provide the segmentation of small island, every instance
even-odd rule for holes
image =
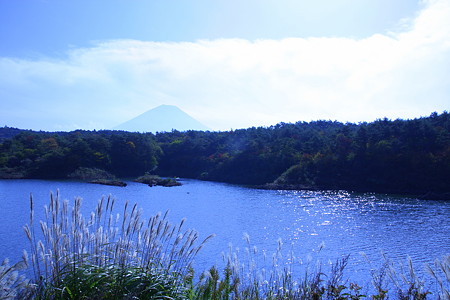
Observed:
[[[113,186],[126,187],[127,185],[125,182],[117,180],[103,179],[98,179],[90,181],[89,182],[89,183],[98,184]]]
[[[171,187],[176,186],[181,186],[182,184],[178,181],[176,179],[170,178],[162,178],[156,175],[153,175],[148,174],[139,177],[133,181],[137,182],[142,183],[149,185],[150,187],[157,186]]]
[[[126,187],[128,185],[123,181],[119,180],[116,176],[104,170],[96,168],[91,168],[81,167],[72,173],[68,175],[69,178],[87,181],[88,183],[122,187]],[[168,187],[179,186],[182,184],[175,179],[169,178],[162,178],[157,175],[153,175],[146,173],[146,174],[135,179],[134,182],[144,183],[151,187],[156,186],[161,186]]]
[[[71,179],[86,181],[89,183],[106,185],[124,187],[128,185],[124,182],[119,180],[112,174],[102,169],[97,168],[79,167],[74,172],[70,173],[67,177]]]

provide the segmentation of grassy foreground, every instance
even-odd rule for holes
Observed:
[[[339,259],[328,268],[322,264],[309,262],[303,265],[304,271],[301,276],[294,275],[293,268],[296,263],[293,254],[283,254],[281,240],[273,257],[260,259],[258,250],[250,245],[249,236],[244,236],[248,246],[245,252],[240,254],[232,249],[224,257],[225,267],[222,271],[212,267],[196,277],[191,266],[195,257],[212,235],[200,241],[197,232],[183,227],[184,220],[175,226],[167,221],[167,215],[155,215],[147,221],[143,220],[141,211],[136,205],[130,206],[126,203],[121,217],[113,213],[114,198],[100,199],[95,210],[86,218],[81,213],[81,199],[77,198],[71,208],[67,200],[61,201],[57,192],[56,196],[51,195],[49,205],[45,207],[45,219],[35,225],[33,200],[30,196],[30,223],[23,228],[30,243],[30,254],[24,252],[23,260],[13,265],[6,260],[0,265],[0,299],[300,299],[450,299],[450,256],[437,260],[433,266],[426,266],[428,276],[424,278],[417,275],[409,258],[405,266],[396,266],[385,257],[383,266],[370,271],[372,279],[371,293],[343,275],[348,262],[348,256]],[[20,272],[30,274],[30,278],[19,276]],[[428,289],[430,285],[434,285],[433,294]]]

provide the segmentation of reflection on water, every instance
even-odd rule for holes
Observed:
[[[412,198],[388,196],[379,194],[357,194],[344,191],[272,191],[258,190],[220,183],[184,180],[184,186],[168,188],[148,186],[131,182],[124,188],[89,184],[71,181],[17,180],[0,180],[0,209],[2,216],[0,220],[0,259],[7,256],[12,260],[20,258],[21,249],[28,247],[22,228],[28,221],[29,195],[33,192],[37,217],[42,217],[43,207],[48,201],[50,191],[60,190],[61,197],[72,202],[77,195],[83,198],[84,211],[87,215],[102,196],[112,195],[117,200],[116,208],[123,208],[124,201],[137,202],[147,217],[170,209],[170,219],[174,224],[187,217],[186,225],[197,230],[203,238],[214,232],[217,237],[208,243],[197,259],[198,266],[203,267],[221,263],[221,253],[227,251],[230,243],[236,247],[244,248],[243,233],[249,234],[252,245],[271,253],[276,250],[278,237],[282,239],[287,250],[292,249],[296,256],[304,258],[312,254],[324,261],[333,260],[348,254],[352,255],[349,270],[351,277],[367,275],[367,264],[359,252],[364,252],[375,264],[381,260],[381,249],[394,261],[404,261],[408,254],[418,266],[450,253],[450,202],[440,201],[421,201]],[[317,253],[322,243],[326,246]]]

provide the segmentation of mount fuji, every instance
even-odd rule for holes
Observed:
[[[193,130],[208,130],[210,129],[186,113],[176,106],[172,105],[161,105],[157,107],[147,111],[136,117],[113,128],[115,130],[123,130],[133,132],[168,132],[174,130],[182,131]]]

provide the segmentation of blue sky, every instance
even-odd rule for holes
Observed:
[[[212,129],[217,130],[321,119],[357,122],[384,118],[413,118],[449,109],[450,81],[450,0],[315,0],[180,1],[104,0],[95,1],[37,0],[20,1],[0,0],[0,114],[1,126],[49,130],[98,129],[111,128],[160,104],[176,105]]]
[[[259,39],[279,39],[289,37],[364,37],[396,28],[400,19],[414,16],[420,5],[415,0],[318,0],[312,1],[292,0],[272,1],[262,0],[220,0],[216,1],[206,0],[181,1],[107,0],[94,1],[84,0],[71,1],[65,0],[22,0],[16,1],[0,0],[1,36],[0,55],[17,56],[61,55],[72,47],[91,47],[93,42],[114,39],[131,39],[162,42],[195,41],[200,39],[241,38],[252,40]]]

